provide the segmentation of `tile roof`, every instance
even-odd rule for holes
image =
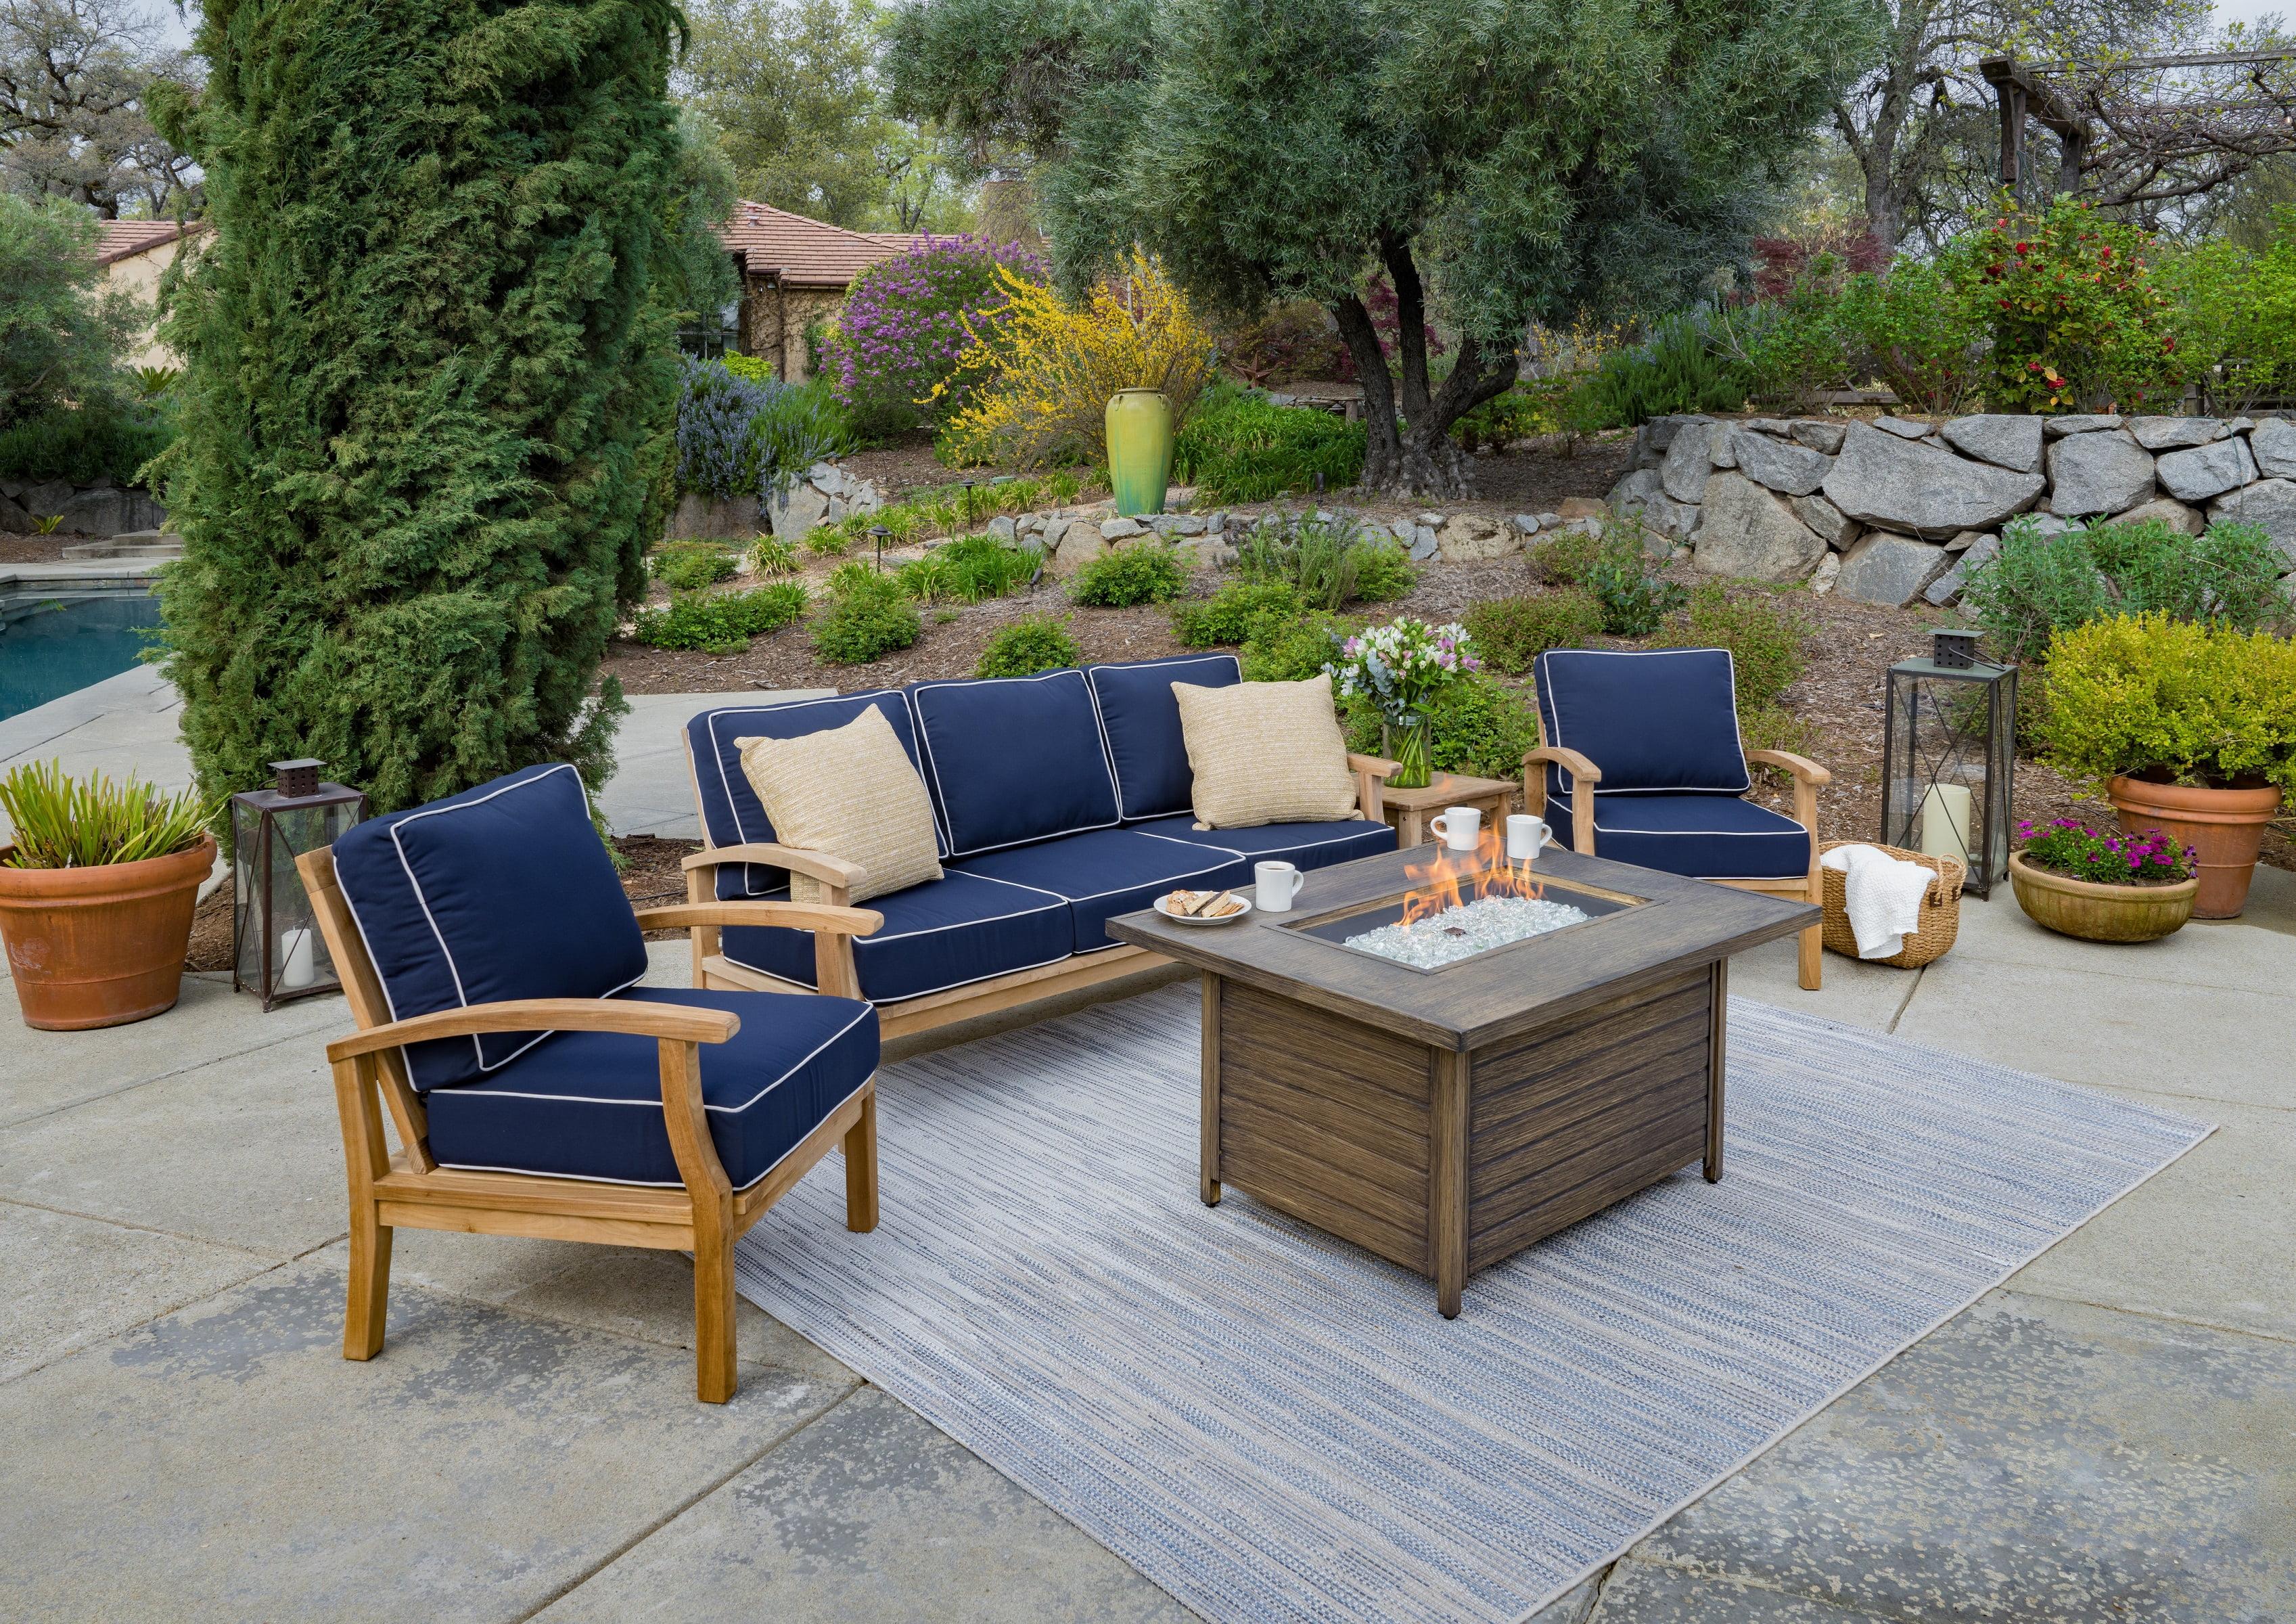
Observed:
[[[913,246],[918,239],[908,234],[857,233],[763,204],[744,200],[735,202],[731,217],[718,233],[731,252],[742,258],[748,272],[753,275],[779,271],[785,284],[844,289],[863,268]]]
[[[99,265],[108,265],[173,241],[187,234],[206,229],[204,222],[184,223],[160,219],[100,220],[96,258]]]

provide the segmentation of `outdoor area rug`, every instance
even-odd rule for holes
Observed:
[[[890,1066],[880,1076],[882,1226],[869,1235],[846,1232],[836,1163],[800,1184],[740,1244],[741,1292],[903,1401],[1213,1620],[1431,1620],[1513,1624],[1544,1606],[2062,1235],[2200,1142],[2211,1127],[2104,1095],[1742,1000],[1731,1001],[1726,1178],[1709,1186],[1694,1168],[1469,1280],[1461,1317],[1440,1318],[1432,1284],[1229,1192],[1216,1210],[1197,1200],[1198,1025],[1193,987],[1168,988]]]

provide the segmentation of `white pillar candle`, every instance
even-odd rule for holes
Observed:
[[[310,987],[316,980],[315,947],[310,928],[291,928],[284,932],[281,939],[281,986],[287,989],[299,989]]]
[[[1919,823],[1919,850],[1925,855],[1954,857],[1967,867],[1970,859],[1969,841],[1972,830],[1972,796],[1968,786],[1932,783],[1924,794]]]

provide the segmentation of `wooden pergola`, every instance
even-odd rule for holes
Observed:
[[[2058,193],[2087,193],[2108,207],[2168,203],[2200,194],[2241,174],[2267,155],[2296,150],[2296,50],[2255,50],[2073,62],[2025,62],[2010,56],[1981,59],[1978,70],[1996,94],[2000,119],[2000,180],[2021,199],[2031,177],[2027,135],[2034,123],[2056,135],[2062,154],[2054,185]]]

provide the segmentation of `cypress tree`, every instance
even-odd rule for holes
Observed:
[[[161,114],[205,168],[213,234],[173,292],[168,336],[183,356],[180,438],[166,460],[170,518],[187,547],[163,586],[167,670],[185,700],[183,727],[202,788],[214,793],[262,783],[268,760],[313,754],[383,811],[429,800],[538,760],[570,760],[594,787],[610,769],[619,686],[591,687],[619,612],[643,587],[643,552],[661,526],[676,387],[671,313],[649,283],[673,250],[663,222],[676,189],[677,135],[665,89],[676,5],[660,0],[208,0],[197,44],[212,71],[200,99]]]

